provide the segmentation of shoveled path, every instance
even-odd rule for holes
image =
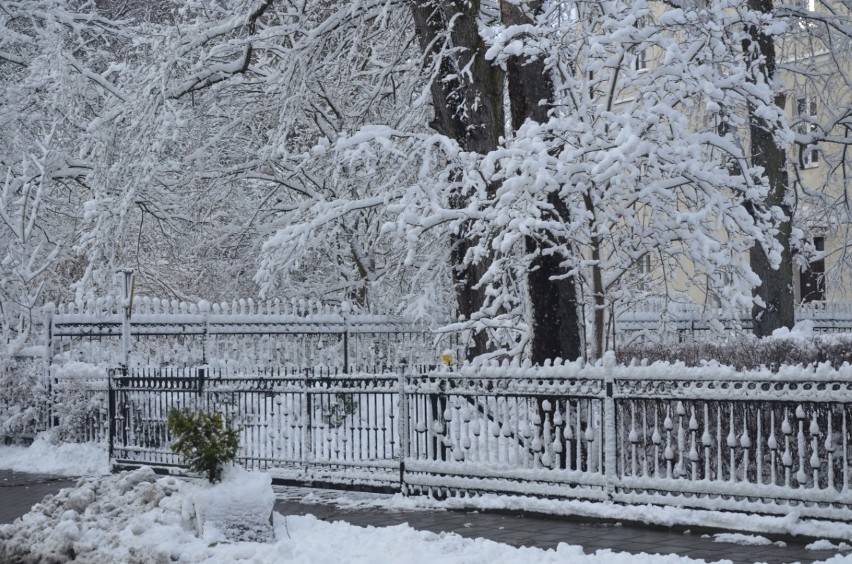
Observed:
[[[658,554],[677,554],[710,562],[726,559],[738,564],[760,562],[772,563],[811,562],[828,559],[839,552],[834,550],[805,550],[806,542],[788,537],[780,538],[766,537],[771,540],[784,542],[786,546],[771,545],[749,546],[715,541],[696,532],[688,533],[664,529],[616,524],[607,524],[556,517],[551,518],[489,512],[379,509],[375,507],[383,497],[376,494],[346,494],[288,487],[277,489],[279,500],[275,507],[276,511],[284,515],[301,515],[310,514],[327,521],[345,521],[358,526],[386,527],[405,523],[416,529],[436,532],[453,532],[465,537],[482,537],[510,545],[553,549],[560,543],[582,546],[587,554],[603,549],[619,552]],[[362,508],[341,506],[331,501],[337,498],[349,499],[359,495],[370,500],[370,508]],[[307,496],[309,503],[301,501]]]

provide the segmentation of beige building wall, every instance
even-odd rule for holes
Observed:
[[[844,3],[832,0],[802,0],[800,7],[817,17],[810,19],[792,20],[784,41],[779,46],[780,77],[785,87],[787,117],[797,133],[829,139],[808,146],[794,145],[789,153],[788,169],[794,208],[794,224],[816,247],[809,246],[797,258],[799,268],[794,271],[796,301],[852,301],[852,259],[848,247],[852,238],[850,227],[852,208],[849,178],[852,174],[852,161],[844,144],[830,141],[849,137],[850,132],[837,123],[849,110],[852,100],[852,59],[848,38],[842,38],[818,18],[829,16],[846,19],[845,25],[849,25],[850,11]]]
[[[822,141],[811,146],[793,145],[789,151],[788,166],[794,227],[800,231],[806,246],[797,254],[794,272],[794,293],[796,301],[852,302],[852,155],[852,149],[840,143]],[[838,139],[849,137],[852,132],[839,125],[831,126],[852,108],[852,51],[848,39],[839,41],[824,24],[803,19],[792,21],[787,33],[776,46],[778,58],[778,75],[784,86],[786,115],[797,132]],[[712,310],[719,302],[705,276],[697,275],[692,264],[662,265],[657,257],[649,256],[649,262],[638,267],[635,276],[643,288],[654,289],[649,294],[663,296],[668,292]],[[835,16],[849,18],[850,10],[841,3],[830,0],[802,0],[801,5],[819,17],[830,12]],[[660,53],[645,53],[645,64],[651,69]],[[704,126],[705,117],[697,112],[694,119],[697,128]],[[742,132],[746,144],[748,132]]]

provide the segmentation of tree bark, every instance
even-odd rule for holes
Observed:
[[[527,278],[528,289],[531,308],[531,361],[535,364],[542,364],[545,360],[559,358],[573,361],[581,356],[581,338],[577,310],[575,281],[573,277],[555,278],[566,274],[559,255],[547,254],[547,245],[538,238],[527,236],[525,240],[526,251],[534,256]],[[548,119],[548,105],[554,101],[554,85],[542,59],[523,60],[514,56],[508,59],[506,65],[512,129],[516,132],[527,119],[544,124]],[[500,0],[502,23],[507,26],[533,24],[534,17],[540,13],[543,3],[539,0],[531,0],[519,6],[506,0]],[[547,198],[551,214],[566,224],[570,219],[569,210],[556,194],[551,192]],[[558,240],[555,245],[567,245],[568,241]]]
[[[790,248],[791,226],[791,210],[787,203],[788,183],[785,151],[775,143],[772,125],[756,113],[754,106],[749,106],[749,122],[752,163],[763,167],[769,186],[769,192],[761,207],[780,207],[787,218],[779,227],[777,238],[783,249],[780,264],[777,270],[773,268],[762,247],[756,246],[750,250],[750,266],[763,283],[753,293],[764,302],[764,306],[754,305],[752,312],[754,334],[759,337],[767,336],[780,327],[792,327],[794,322],[793,268]],[[744,51],[748,63],[756,66],[754,72],[770,85],[775,81],[776,61],[774,38],[764,33],[756,26],[751,25],[747,30],[749,37],[744,40]],[[772,0],[749,0],[748,8],[767,14],[773,12]],[[782,96],[775,102],[783,108],[784,101]]]
[[[411,4],[416,34],[427,59],[441,57],[438,76],[433,80],[431,91],[435,117],[429,127],[457,141],[464,150],[484,155],[497,148],[504,124],[503,97],[503,71],[485,59],[486,45],[479,33],[478,22],[480,0],[413,0]],[[472,319],[485,305],[484,289],[475,287],[487,270],[490,262],[487,258],[475,264],[465,264],[464,258],[470,248],[478,244],[477,240],[469,235],[463,225],[461,230],[452,236],[451,256],[458,311],[465,319]],[[487,335],[481,331],[474,331],[473,342],[466,352],[469,360],[488,351]],[[458,50],[449,56],[441,52],[441,36],[448,31],[452,46]],[[455,208],[465,207],[467,200],[466,194],[458,193],[451,198],[450,205]]]

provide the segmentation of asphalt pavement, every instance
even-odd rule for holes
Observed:
[[[678,554],[711,562],[726,559],[738,564],[761,562],[775,564],[796,562],[809,563],[829,558],[840,552],[836,550],[809,550],[804,547],[814,539],[791,538],[787,536],[767,537],[775,544],[754,546],[714,541],[708,531],[685,531],[617,523],[598,523],[584,520],[486,512],[421,510],[416,511],[346,508],[327,503],[302,503],[289,487],[284,500],[280,499],[274,509],[283,515],[300,515],[311,514],[326,521],[345,521],[354,525],[382,527],[406,523],[413,528],[437,533],[450,532],[472,538],[482,537],[509,545],[554,549],[560,543],[582,546],[586,554],[605,549],[620,552],[655,554]],[[312,492],[304,491],[305,497]]]
[[[57,493],[62,488],[74,486],[77,480],[72,478],[42,474],[25,473],[6,470],[0,470],[0,524],[12,523],[16,519],[29,511],[33,505],[41,501],[45,496]]]

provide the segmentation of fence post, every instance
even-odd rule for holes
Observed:
[[[349,319],[350,305],[348,301],[344,301],[341,305],[341,309],[343,317],[344,325],[343,341],[344,341],[344,351],[343,372],[345,374],[349,374],[349,340],[350,334]]]
[[[209,345],[208,341],[209,331],[209,320],[210,304],[205,300],[201,300],[198,304],[199,310],[201,311],[203,318],[202,350],[202,364],[207,364],[208,352]]]
[[[615,354],[611,351],[605,354],[603,361],[605,372],[604,380],[605,386],[604,411],[604,469],[607,498],[612,499],[617,476],[616,467],[617,462],[616,443],[617,439],[616,418],[614,399],[614,384]]]
[[[44,415],[45,419],[43,422],[46,430],[50,428],[52,423],[52,392],[51,369],[53,353],[53,318],[55,311],[55,304],[49,303],[44,306],[44,330],[45,334],[44,347],[45,347],[43,360],[44,364],[43,377],[43,382],[47,391],[47,396],[44,408],[45,410]]]
[[[196,367],[196,376],[197,390],[197,394],[200,400],[204,390],[204,386],[206,375],[206,366]]]
[[[408,402],[406,390],[407,377],[405,371],[407,364],[406,360],[402,359],[400,364],[399,385],[399,404],[398,437],[400,465],[400,490],[403,495],[407,494],[404,479],[405,471],[405,460],[409,453],[409,417]]]
[[[133,269],[124,269],[120,271],[124,274],[123,295],[122,343],[123,347],[124,363],[128,370],[130,366],[131,344],[131,323],[130,325],[132,303],[133,285]]]
[[[113,380],[115,369],[109,369],[108,374],[108,452],[108,456],[110,467],[112,467],[112,461],[114,457],[114,438],[116,429],[115,428],[116,406],[116,394],[113,383]]]

